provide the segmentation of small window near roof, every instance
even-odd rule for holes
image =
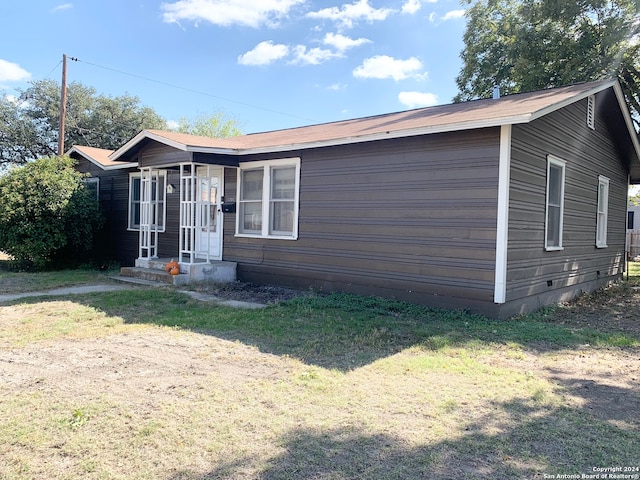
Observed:
[[[591,95],[588,97],[587,114],[587,123],[588,127],[594,130],[595,130],[595,95]]]

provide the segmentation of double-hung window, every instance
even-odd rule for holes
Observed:
[[[607,247],[607,235],[608,213],[609,181],[608,177],[600,176],[599,175],[598,180],[597,218],[596,223],[596,248],[603,248]]]
[[[237,236],[250,236],[285,239],[297,239],[298,233],[298,214],[299,192],[300,158],[292,158],[270,161],[241,163],[238,172],[238,201],[236,231]]]
[[[150,200],[152,212],[151,211],[152,227],[158,231],[165,232],[166,202],[166,172],[159,172],[158,176],[153,176],[150,181],[151,196]],[[142,194],[141,196],[142,181],[140,173],[131,173],[129,180],[129,203],[128,230],[140,230]]]
[[[547,161],[547,180],[546,203],[545,247],[546,250],[563,250],[563,225],[564,203],[565,161],[549,155]]]

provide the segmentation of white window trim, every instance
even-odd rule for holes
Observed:
[[[131,217],[132,215],[132,197],[133,193],[132,182],[134,178],[141,179],[141,172],[133,172],[129,174],[129,190],[128,205],[127,228],[128,231],[133,231],[140,232],[140,226],[132,227]],[[159,176],[164,177],[165,181],[164,180],[165,188],[163,194],[163,216],[164,222],[162,228],[158,229],[157,232],[165,232],[166,228],[167,219],[166,215],[167,205],[166,197],[167,193],[167,172],[164,170],[159,171]],[[140,205],[140,199],[137,204]]]
[[[598,188],[596,210],[597,208],[596,217],[596,248],[607,248],[608,212],[609,189],[610,179],[604,176],[598,176]],[[600,203],[600,189],[601,185],[605,185],[606,195],[604,201],[604,239],[599,237],[601,213],[599,209]]]
[[[299,204],[300,178],[300,157],[293,157],[282,159],[253,162],[240,162],[237,174],[237,187],[236,230],[235,237],[260,238],[264,238],[288,240],[298,240]],[[282,167],[285,166],[295,166],[294,216],[293,223],[293,230],[291,235],[275,235],[269,233],[270,217],[270,195],[271,169],[274,167]],[[262,209],[262,228],[261,233],[248,233],[240,231],[241,220],[240,216],[241,210],[241,190],[242,174],[243,170],[253,170],[263,168]]]
[[[564,249],[563,242],[564,207],[565,187],[565,179],[566,161],[552,155],[548,155],[547,158],[546,193],[545,206],[545,237],[544,239],[546,251],[559,251]],[[562,172],[560,199],[560,211],[559,234],[559,246],[551,246],[547,245],[548,234],[549,224],[548,226],[549,212],[549,190],[550,170],[552,165],[561,168]]]

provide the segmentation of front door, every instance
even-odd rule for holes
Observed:
[[[222,215],[221,204],[223,171],[219,168],[202,166],[197,168],[196,189],[196,258],[206,260],[222,260]]]

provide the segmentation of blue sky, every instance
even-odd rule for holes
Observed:
[[[101,0],[11,0],[0,2],[0,93],[16,96],[17,90],[27,88],[29,80],[61,79],[63,53],[79,60],[68,64],[68,80],[94,87],[98,93],[113,96],[133,94],[169,121],[221,111],[237,120],[243,132],[250,133],[366,116],[449,102],[457,92],[455,78],[461,67],[462,36],[465,28],[464,6],[457,0]]]

